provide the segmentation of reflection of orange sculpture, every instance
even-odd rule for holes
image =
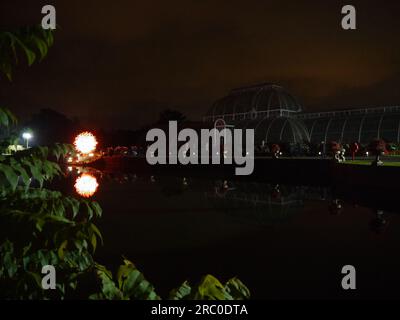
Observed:
[[[97,190],[99,185],[96,178],[92,175],[84,173],[79,177],[78,177],[75,184],[75,188],[77,193],[82,196],[88,198],[92,196],[96,193]]]
[[[95,136],[92,133],[88,132],[84,132],[80,134],[75,138],[74,144],[77,150],[83,154],[87,154],[91,153],[95,150],[98,143]]]

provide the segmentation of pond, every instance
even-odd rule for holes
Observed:
[[[212,274],[224,281],[237,275],[249,288],[254,299],[359,298],[397,298],[400,285],[400,214],[362,205],[348,194],[345,202],[337,193],[328,187],[275,185],[265,183],[225,181],[207,179],[127,174],[106,174],[90,169],[87,174],[96,179],[82,194],[99,202],[103,209],[103,216],[97,223],[103,234],[105,244],[97,250],[98,262],[117,268],[123,255],[133,261],[161,295],[166,296],[169,291],[187,279],[196,283],[204,274]],[[344,265],[353,265],[357,272],[357,290],[343,290],[341,286],[342,275],[341,270]],[[83,174],[71,168],[70,176],[57,187],[67,193],[76,194],[76,179]]]

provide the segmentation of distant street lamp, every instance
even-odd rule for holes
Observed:
[[[33,135],[31,133],[27,132],[25,132],[24,134],[23,132],[22,138],[23,136],[23,140],[24,138],[26,142],[26,148],[29,148],[29,140],[33,138]]]

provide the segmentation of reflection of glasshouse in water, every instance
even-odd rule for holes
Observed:
[[[286,220],[300,212],[303,205],[304,189],[300,187],[294,187],[253,183],[229,183],[225,181],[216,184],[214,190],[206,193],[207,198],[217,209],[225,212],[231,216],[248,221],[257,221],[263,224],[271,224]]]
[[[282,87],[272,84],[263,84],[231,90],[227,96],[217,101],[207,113],[203,120],[213,122],[222,118],[226,123],[237,128],[255,128],[256,145],[267,143],[287,142],[291,143],[310,142],[317,143],[333,141],[344,143],[360,142],[367,143],[376,138],[380,138],[390,142],[400,142],[400,106],[369,108],[324,112],[309,113],[305,112],[296,99]]]

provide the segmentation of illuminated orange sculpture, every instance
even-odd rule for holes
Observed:
[[[88,132],[84,132],[80,134],[75,138],[74,144],[77,150],[83,154],[89,154],[95,151],[96,147],[98,143],[96,138],[92,133]]]
[[[97,190],[99,185],[95,176],[88,174],[85,173],[78,177],[75,184],[75,189],[77,193],[83,197],[87,198],[91,197],[95,194]]]

